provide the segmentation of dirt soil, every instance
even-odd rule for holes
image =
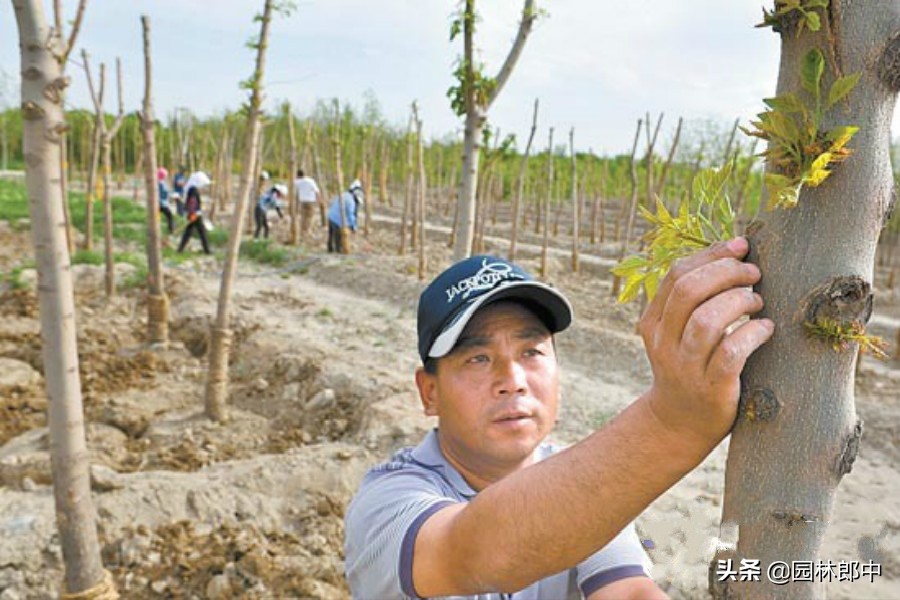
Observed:
[[[145,343],[146,305],[141,289],[123,290],[112,299],[103,298],[101,267],[75,266],[78,339],[93,488],[104,560],[124,598],[348,598],[343,573],[342,522],[345,506],[366,469],[400,446],[415,444],[433,424],[421,414],[414,387],[416,298],[424,285],[416,278],[416,256],[397,256],[397,230],[390,221],[376,221],[368,239],[354,238],[355,255],[324,255],[322,233],[282,269],[242,263],[231,306],[236,337],[230,368],[230,421],[219,426],[202,417],[209,325],[215,310],[221,266],[214,257],[198,257],[167,271],[172,343],[166,348],[151,348]],[[57,598],[63,577],[50,480],[40,331],[34,286],[16,289],[0,282],[0,600]],[[865,359],[857,381],[857,410],[866,424],[862,447],[852,472],[841,484],[822,556],[834,561],[879,561],[884,571],[872,582],[835,582],[827,586],[830,598],[900,598],[900,363]],[[637,308],[613,303],[602,260],[583,259],[584,273],[570,274],[565,253],[552,256],[550,281],[568,293],[576,310],[576,324],[558,338],[563,372],[564,406],[554,440],[564,443],[578,440],[625,407],[649,383],[649,369],[633,329]],[[720,516],[726,444],[657,501],[636,522],[642,537],[653,542],[654,578],[674,599],[706,597],[707,570]],[[28,232],[0,221],[0,273],[7,273],[30,257]],[[873,322],[887,339],[896,340],[900,298],[881,290]],[[432,274],[451,260],[444,238],[438,236],[428,256]],[[534,253],[520,260],[528,270],[538,271]],[[487,237],[488,250],[506,252]],[[35,275],[26,271],[20,279],[33,283]]]

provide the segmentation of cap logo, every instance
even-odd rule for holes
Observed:
[[[522,276],[513,272],[512,266],[507,263],[501,262],[487,263],[488,259],[484,258],[480,270],[472,276],[461,279],[446,289],[448,303],[453,302],[456,297],[461,295],[462,300],[466,300],[471,294],[492,289],[501,281],[512,279],[522,279]]]

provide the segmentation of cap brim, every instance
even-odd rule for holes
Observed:
[[[557,290],[543,283],[534,280],[509,282],[483,294],[469,304],[464,306],[442,330],[429,349],[428,356],[432,358],[439,358],[451,352],[469,321],[479,309],[488,303],[508,298],[525,300],[540,306],[552,322],[546,323],[551,333],[556,333],[567,328],[572,320],[572,308],[568,300]]]

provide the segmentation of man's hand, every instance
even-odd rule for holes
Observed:
[[[749,355],[772,336],[774,325],[769,319],[748,320],[730,330],[728,326],[762,309],[764,300],[749,287],[761,279],[758,266],[740,261],[750,249],[745,238],[736,238],[728,242],[716,244],[676,263],[661,285],[657,294],[642,317],[638,328],[644,342],[654,375],[654,381],[648,396],[650,409],[666,429],[704,444],[716,444],[728,433],[735,419],[740,389],[740,374]]]

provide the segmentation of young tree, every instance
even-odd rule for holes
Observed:
[[[776,321],[775,337],[751,357],[743,374],[739,413],[730,443],[719,548],[710,568],[710,589],[716,598],[823,598],[825,590],[821,579],[776,585],[763,576],[759,582],[719,581],[715,574],[719,560],[759,559],[763,574],[774,561],[810,561],[815,566],[831,514],[836,486],[853,465],[863,428],[854,409],[854,369],[858,345],[874,342],[863,333],[871,312],[874,256],[878,234],[888,214],[894,191],[889,152],[891,116],[900,84],[900,2],[805,1],[799,9],[779,1],[764,20],[781,34],[781,60],[776,99],[769,99],[754,133],[769,141],[766,181],[770,202],[796,207],[774,209],[746,230],[753,250],[749,259],[758,264],[764,276],[757,289],[767,303],[762,315]],[[801,118],[808,127],[799,135],[815,134],[805,141],[770,124]],[[860,127],[850,143],[852,155],[844,147],[854,127]],[[803,161],[783,159],[788,148]]]
[[[511,233],[509,255],[509,261],[515,261],[516,257],[520,207],[523,199],[526,180],[528,161],[532,144],[537,127],[537,120],[539,103],[538,99],[535,99],[534,106],[532,123],[525,151],[521,159],[518,177],[517,190],[512,209],[511,224]]]
[[[107,298],[115,295],[115,281],[113,251],[113,222],[111,188],[111,151],[112,141],[122,124],[124,117],[124,110],[122,96],[121,62],[118,58],[116,62],[118,101],[118,111],[112,125],[107,128],[103,114],[103,103],[105,76],[105,65],[101,63],[99,78],[99,95],[95,92],[87,54],[84,50],[82,54],[90,93],[96,112],[99,116],[97,122],[99,126],[100,150],[102,157],[104,234],[105,276],[105,291]]]
[[[260,22],[260,36],[254,46],[256,50],[256,63],[254,72],[245,85],[250,91],[247,120],[244,143],[244,153],[240,188],[231,226],[229,241],[219,293],[216,319],[211,329],[208,373],[205,391],[205,415],[213,420],[220,422],[227,420],[226,406],[228,379],[228,363],[233,335],[230,325],[230,301],[240,246],[243,221],[254,176],[260,127],[266,52],[268,45],[269,30],[273,12],[289,13],[293,3],[274,0],[265,0],[262,14],[254,19]]]
[[[90,490],[88,453],[86,446],[76,335],[74,295],[63,215],[62,196],[59,181],[59,136],[65,125],[60,93],[65,84],[59,62],[47,42],[51,36],[40,0],[13,0],[21,49],[21,103],[24,120],[24,149],[32,240],[37,265],[44,374],[47,386],[51,465],[57,520],[65,569],[65,592],[72,594],[89,593],[84,597],[117,598],[110,576],[103,569],[96,527],[96,516]]]
[[[631,242],[632,231],[638,203],[638,186],[637,173],[636,152],[642,126],[642,120],[639,119],[637,125],[633,146],[630,159],[631,189],[630,203],[627,214],[627,224],[625,228],[624,239],[620,248],[618,257],[619,263],[623,260],[628,251],[628,247]],[[614,274],[611,293],[615,297],[619,295],[621,280],[620,275]]]
[[[574,145],[574,126],[569,131],[569,143],[571,163],[571,194],[573,205],[573,242],[571,260],[571,264],[573,272],[578,272],[579,268],[579,245],[580,241],[579,228],[581,217],[581,206],[578,187],[578,177],[577,160]]]
[[[419,117],[417,103],[413,101],[412,108],[412,116],[416,124],[417,166],[418,170],[417,181],[417,196],[418,238],[417,242],[418,248],[418,280],[425,281],[427,267],[425,239],[426,177],[424,158],[424,150],[422,136],[422,122]]]
[[[298,167],[298,157],[297,146],[293,113],[289,102],[285,102],[282,108],[288,125],[289,141],[288,194],[290,224],[289,237],[288,241],[289,245],[297,245],[299,242],[299,216],[297,213],[297,201],[295,187],[296,174]]]
[[[533,0],[525,0],[518,30],[512,46],[500,70],[495,78],[484,76],[483,67],[475,65],[474,44],[474,34],[476,18],[475,0],[464,0],[462,12],[453,22],[451,28],[451,41],[462,31],[464,39],[464,55],[455,72],[458,83],[448,91],[452,106],[458,116],[465,116],[463,163],[461,193],[457,201],[458,222],[455,228],[457,232],[454,248],[454,259],[459,260],[469,255],[473,248],[478,172],[483,130],[489,109],[506,83],[520,56],[538,14]]]
[[[162,265],[159,207],[159,193],[157,173],[156,147],[154,133],[155,120],[152,99],[152,58],[150,48],[150,18],[144,14],[141,18],[143,37],[145,76],[145,86],[143,109],[139,114],[143,136],[144,152],[143,162],[146,196],[147,220],[148,293],[147,298],[148,320],[148,339],[151,343],[168,344],[168,326],[169,304],[165,289]]]
[[[543,209],[543,234],[540,267],[540,273],[541,277],[545,278],[549,275],[548,262],[549,232],[549,212],[551,197],[553,193],[554,171],[553,136],[554,127],[549,127],[549,134],[547,156],[547,169],[546,184],[547,186]]]

